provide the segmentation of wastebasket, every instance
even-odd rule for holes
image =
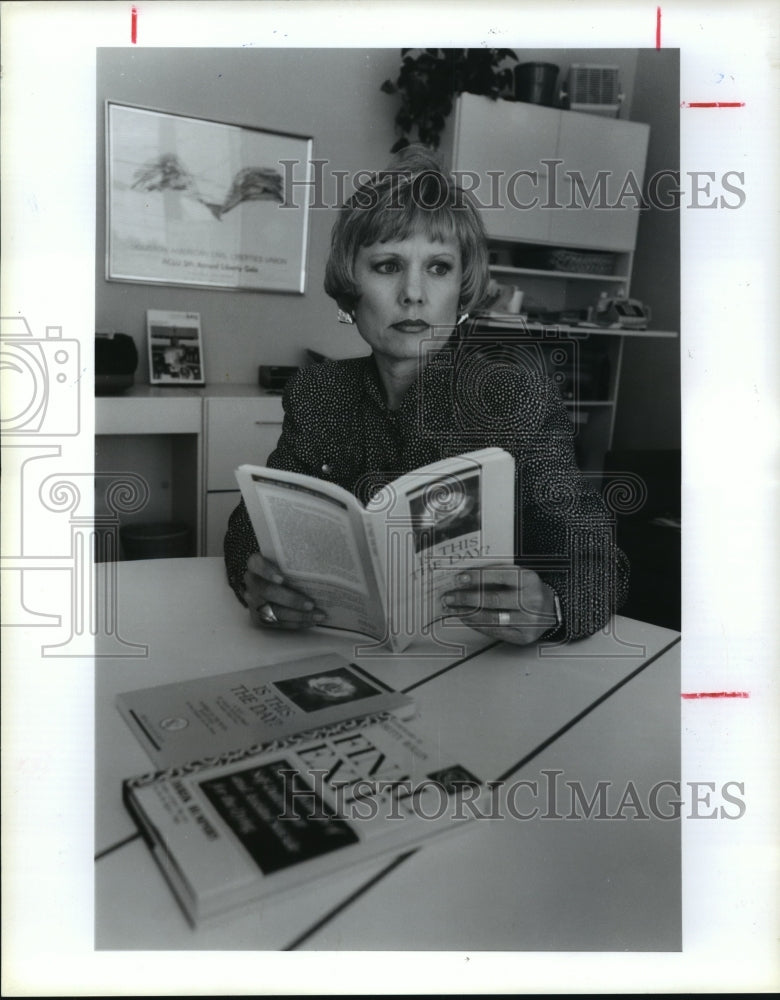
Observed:
[[[190,555],[190,529],[186,524],[175,522],[160,522],[120,526],[120,535],[124,555],[127,560],[186,557]]]

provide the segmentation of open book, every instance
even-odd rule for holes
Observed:
[[[405,474],[382,488],[365,508],[350,492],[325,480],[270,468],[243,465],[235,472],[262,554],[276,563],[289,584],[308,595],[328,616],[325,625],[367,634],[394,651],[400,651],[444,614],[440,597],[453,586],[456,572],[496,562],[514,561],[514,457],[500,448],[488,448],[440,461]]]
[[[304,885],[315,878],[367,864],[383,856],[398,854],[434,836],[461,829],[478,814],[490,792],[477,778],[441,748],[437,737],[423,737],[394,713],[349,719],[303,735],[289,735],[263,747],[237,751],[124,781],[123,798],[192,925],[222,913]]]

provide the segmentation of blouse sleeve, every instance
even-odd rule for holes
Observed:
[[[573,446],[573,426],[557,391],[550,381],[540,376],[532,394],[534,401],[530,422],[531,432],[523,434],[523,446],[516,451],[519,502],[517,516],[518,563],[534,567],[545,582],[555,590],[561,601],[564,625],[547,638],[556,639],[577,639],[598,631],[623,604],[627,595],[629,565],[624,553],[614,544],[615,522],[602,498],[578,469]]]

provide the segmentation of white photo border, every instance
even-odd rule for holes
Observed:
[[[744,170],[747,201],[739,211],[683,210],[683,302],[682,335],[684,548],[683,683],[689,692],[735,679],[751,698],[686,702],[683,706],[683,767],[685,777],[744,779],[747,814],[737,822],[694,820],[683,825],[684,936],[682,954],[442,953],[97,953],[93,947],[93,787],[94,661],[42,661],[40,634],[4,628],[3,792],[4,924],[3,995],[11,996],[323,994],[381,992],[408,993],[768,992],[780,989],[778,885],[780,644],[777,629],[780,484],[777,473],[780,344],[773,328],[780,304],[777,163],[780,81],[778,5],[771,0],[679,2],[662,9],[653,4],[431,0],[137,4],[138,44],[243,47],[370,46],[495,44],[534,47],[652,46],[660,23],[664,46],[681,48],[681,100],[718,102],[724,81],[745,107],[732,115],[682,110],[682,172]],[[131,4],[45,2],[3,5],[3,316],[25,316],[36,338],[56,326],[66,337],[81,338],[82,359],[93,351],[95,256],[95,48],[130,44]],[[33,518],[18,496],[21,458],[8,451],[3,478],[3,553],[14,556],[23,516]],[[61,471],[91,473],[94,454],[94,413],[85,405],[78,437],[58,441]],[[85,398],[91,398],[94,374],[85,362],[81,380]],[[45,537],[40,552],[55,552],[62,539]]]

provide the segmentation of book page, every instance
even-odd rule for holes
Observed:
[[[366,541],[362,508],[357,500],[339,487],[305,476],[262,467],[242,466],[236,474],[262,553],[277,564],[288,583],[311,598],[329,616],[324,625],[379,636],[383,634],[384,617],[376,583],[371,555]]]

